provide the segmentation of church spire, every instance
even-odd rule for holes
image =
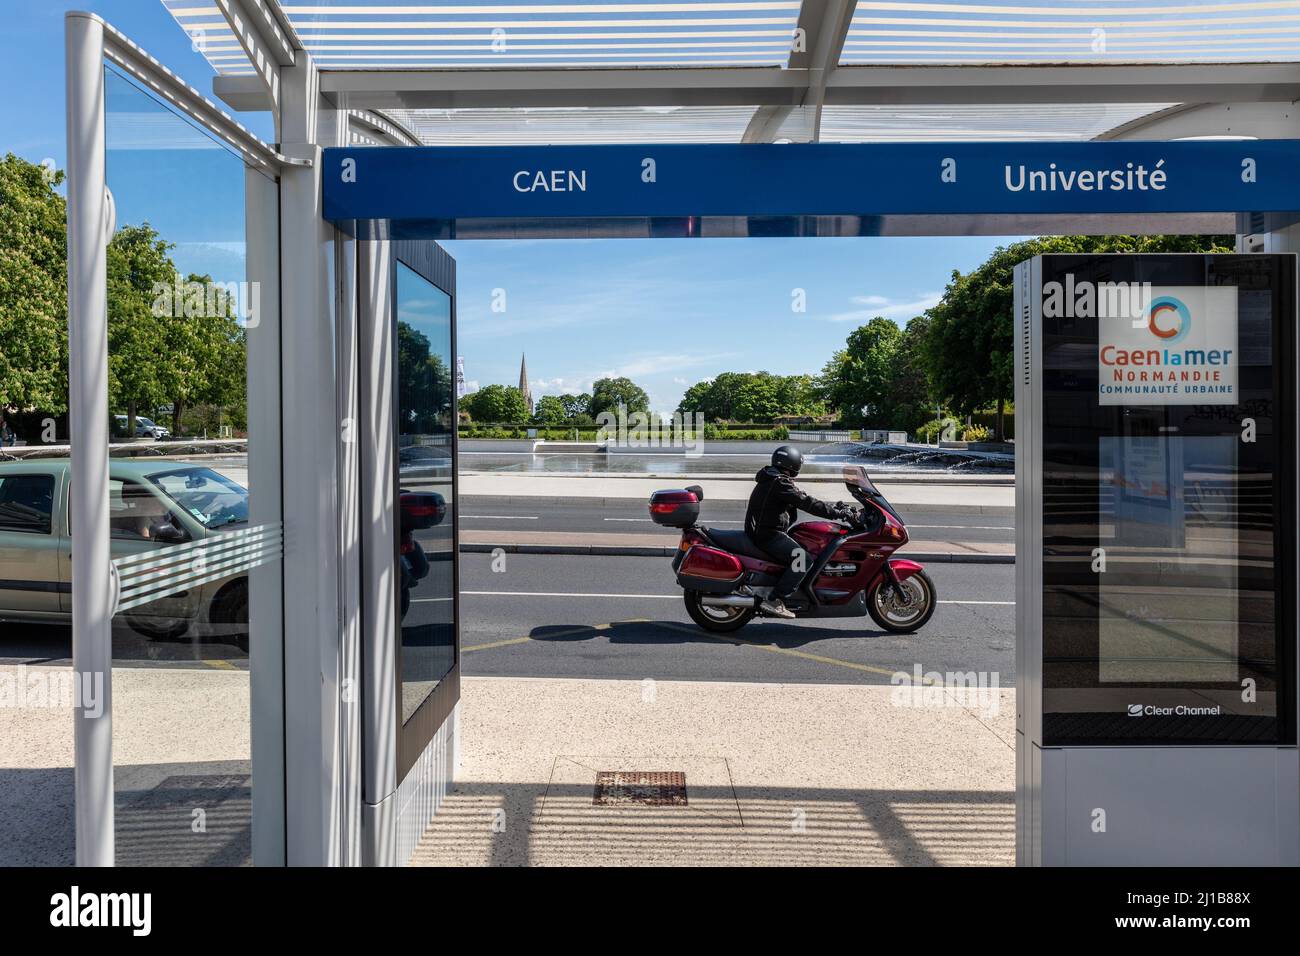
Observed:
[[[519,389],[523,397],[528,410],[528,414],[531,416],[534,410],[534,405],[529,384],[526,362],[526,356],[521,353],[521,365],[519,383]]]

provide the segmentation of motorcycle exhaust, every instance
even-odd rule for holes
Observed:
[[[760,598],[753,595],[728,594],[730,595],[704,595],[700,597],[700,603],[706,606],[732,608],[747,608],[756,607],[760,602]]]

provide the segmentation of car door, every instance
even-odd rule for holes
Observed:
[[[63,540],[54,520],[54,503],[58,498],[62,476],[60,472],[33,467],[7,470],[0,474],[0,613],[41,616],[57,614],[61,608],[60,593],[68,584],[63,578],[60,556]]]
[[[186,525],[177,516],[171,503],[148,484],[128,478],[111,478],[109,485],[111,555],[115,559],[143,552],[161,552],[177,543],[160,541],[152,535],[161,520],[184,530]],[[133,616],[192,619],[199,589],[192,588],[142,605],[128,611]],[[187,572],[187,568],[168,568],[168,577]]]

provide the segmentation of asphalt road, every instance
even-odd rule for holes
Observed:
[[[1014,682],[1014,566],[986,564],[936,564],[928,568],[939,592],[940,605],[931,621],[916,635],[896,636],[879,631],[869,617],[786,621],[756,619],[733,636],[709,636],[689,620],[666,558],[508,554],[499,573],[490,554],[465,554],[461,562],[463,670],[464,674],[534,677],[703,680],[805,683],[886,683],[897,670],[996,672],[1001,687]],[[119,666],[247,668],[247,657],[236,646],[215,640],[150,641],[122,624],[114,628],[114,657]],[[64,663],[71,647],[69,627],[0,622],[0,663]]]
[[[618,500],[603,504],[579,498],[558,501],[540,500],[534,503],[491,497],[466,496],[460,504],[461,528],[474,530],[548,531],[582,533],[663,533],[667,542],[681,535],[678,530],[662,528],[649,520],[645,501],[637,499]],[[1014,543],[1014,515],[959,515],[900,510],[913,540],[942,540]],[[701,507],[701,524],[727,529],[737,529],[743,527],[744,501],[706,500]]]
[[[975,671],[997,673],[1001,687],[1014,683],[1014,566],[942,563],[929,569],[939,591],[940,605],[931,621],[916,635],[898,636],[881,632],[868,617],[781,622],[758,619],[725,639],[706,634],[689,620],[666,558],[507,554],[504,572],[493,572],[491,555],[470,553],[462,558],[462,628],[463,674],[493,676],[701,680],[806,683],[887,683],[895,671]]]

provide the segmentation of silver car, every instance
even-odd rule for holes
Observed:
[[[70,463],[66,458],[0,462],[0,621],[70,622],[71,618],[71,531],[69,519]],[[207,538],[247,527],[249,494],[244,487],[202,464],[160,459],[110,459],[110,510],[111,552],[114,559]],[[221,635],[247,648],[248,577],[241,574],[208,582],[124,612],[122,617],[134,629],[151,638],[177,638],[193,629],[205,635]]]

